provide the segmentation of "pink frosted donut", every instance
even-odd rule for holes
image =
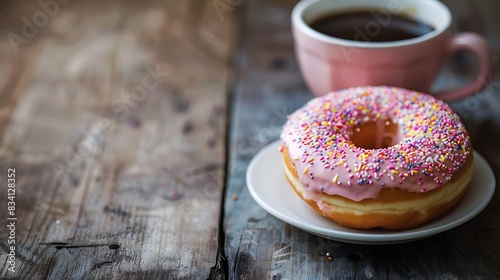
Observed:
[[[364,229],[378,227],[389,229],[401,229],[417,226],[445,212],[460,199],[471,179],[473,156],[469,136],[459,118],[446,103],[429,95],[405,89],[390,87],[361,87],[337,91],[312,100],[289,116],[281,135],[286,177],[296,192],[319,213],[345,226]]]

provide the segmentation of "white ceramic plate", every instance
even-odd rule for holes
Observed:
[[[483,210],[492,198],[495,188],[495,177],[489,165],[480,154],[474,151],[474,172],[472,180],[474,186],[467,189],[459,203],[443,215],[420,226],[406,230],[390,231],[380,229],[368,230],[357,230],[344,227],[318,214],[295,193],[286,180],[283,169],[281,154],[278,150],[280,143],[279,139],[264,148],[251,160],[247,172],[247,185],[250,192],[256,202],[272,215],[290,224],[310,233],[326,238],[343,242],[359,244],[390,244],[407,242],[424,238],[451,229],[464,223],[471,219]]]

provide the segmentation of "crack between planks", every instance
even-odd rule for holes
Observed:
[[[226,99],[225,122],[225,130],[226,132],[224,140],[225,152],[224,150],[223,179],[222,177],[223,187],[219,209],[220,209],[218,225],[217,244],[217,251],[215,265],[210,268],[208,279],[228,279],[228,262],[226,257],[224,248],[226,239],[224,230],[225,202],[228,183],[228,176],[230,153],[230,135],[229,130],[231,123],[230,119],[232,112],[231,107],[233,87],[235,83],[236,77],[231,82],[231,87],[228,83],[225,99]],[[227,65],[230,70],[233,65],[232,61],[229,59]]]
[[[244,15],[245,7],[241,7],[237,11],[234,17],[238,27],[234,32],[235,40],[236,44],[231,48],[234,53],[234,55],[229,58],[226,64],[229,70],[229,78],[227,79],[226,94],[225,127],[226,135],[225,133],[224,145],[226,148],[224,154],[224,176],[223,180],[224,184],[222,194],[220,208],[218,231],[218,239],[217,252],[215,264],[210,270],[208,279],[229,279],[229,264],[225,252],[226,236],[224,228],[225,216],[225,202],[228,190],[229,166],[231,150],[230,148],[231,140],[231,132],[230,128],[232,123],[231,118],[233,112],[232,107],[233,100],[240,75],[242,60],[242,48],[243,50],[245,36],[244,35],[244,19],[242,15]]]
[[[229,157],[229,149],[230,137],[229,132],[231,111],[230,109],[232,90],[228,90],[226,93],[226,104],[227,109],[225,115],[225,128],[226,132],[224,142],[225,149],[224,154],[224,171],[222,180],[223,186],[220,203],[219,209],[220,209],[218,225],[217,244],[217,252],[216,256],[215,265],[211,267],[209,272],[208,279],[228,279],[228,262],[226,257],[224,248],[225,246],[224,218],[225,212],[225,203],[227,187],[228,183]],[[230,64],[228,62],[228,67]]]

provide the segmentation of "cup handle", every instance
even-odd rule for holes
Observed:
[[[460,51],[467,51],[471,52],[478,57],[480,66],[480,72],[477,78],[472,82],[462,87],[454,89],[441,91],[434,93],[436,97],[447,102],[460,100],[481,90],[486,86],[488,78],[492,73],[493,69],[493,63],[494,55],[490,45],[483,37],[477,34],[469,32],[464,32],[453,36],[450,40],[446,54],[448,58]]]

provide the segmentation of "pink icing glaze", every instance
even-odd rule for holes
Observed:
[[[338,195],[357,201],[369,198],[376,198],[383,188],[398,188],[414,192],[423,192],[438,188],[447,182],[464,164],[471,151],[469,136],[459,118],[446,103],[429,95],[401,88],[387,87],[360,87],[341,90],[313,99],[289,116],[281,134],[281,138],[295,164],[300,180],[309,191],[308,195],[314,199],[321,192]],[[387,148],[367,149],[355,146],[350,139],[354,127],[366,122],[382,123],[388,118],[399,124],[399,135],[396,135],[396,144]]]

